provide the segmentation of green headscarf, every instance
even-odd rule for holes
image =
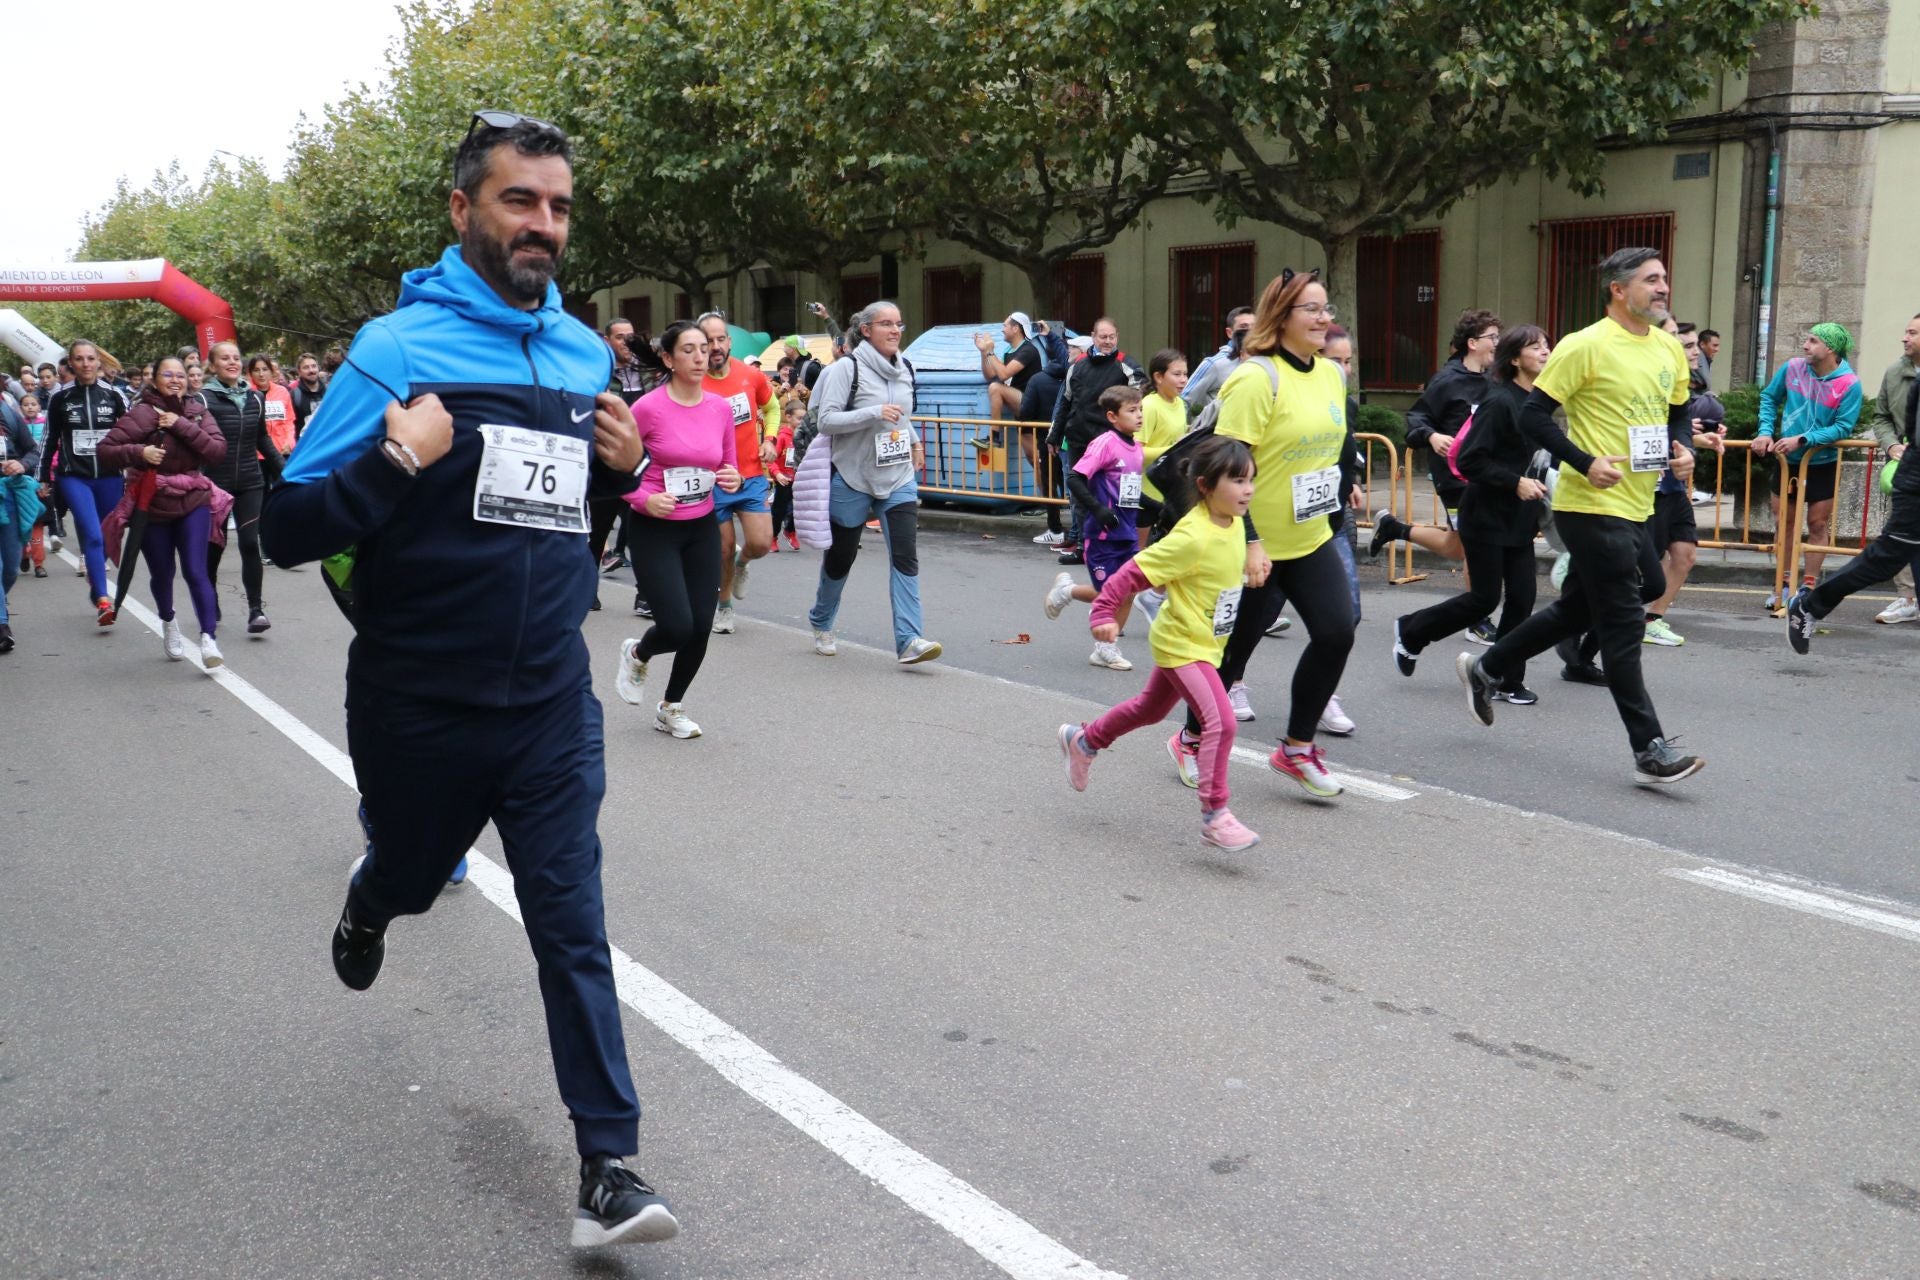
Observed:
[[[1812,327],[1810,331],[1811,335],[1827,345],[1841,359],[1847,359],[1852,347],[1852,338],[1845,326],[1832,322],[1823,322]]]

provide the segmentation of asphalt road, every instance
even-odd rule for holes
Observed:
[[[1331,754],[1363,784],[1334,805],[1309,802],[1256,764],[1235,764],[1235,810],[1266,839],[1233,857],[1198,843],[1195,805],[1148,734],[1103,753],[1085,796],[1065,788],[1052,729],[1133,693],[1142,678],[1088,668],[1083,610],[1049,624],[1037,607],[1052,557],[1002,540],[932,532],[922,543],[929,626],[950,660],[903,672],[888,657],[881,556],[863,555],[848,590],[839,659],[814,657],[800,628],[818,558],[787,553],[754,566],[737,635],[717,638],[688,705],[707,735],[676,743],[611,698],[612,657],[631,592],[609,581],[587,628],[608,713],[607,885],[611,939],[630,958],[628,1046],[647,1109],[639,1165],[675,1202],[685,1233],[670,1245],[578,1256],[564,1242],[575,1182],[569,1128],[553,1091],[531,962],[494,866],[393,931],[381,981],[363,996],[339,987],[324,950],[358,839],[351,791],[336,775],[346,630],[312,571],[268,571],[273,633],[226,643],[233,681],[168,662],[135,617],[102,635],[65,570],[15,590],[20,649],[0,663],[7,805],[0,905],[0,1276],[524,1276],[737,1277],[1903,1276],[1920,1256],[1920,1106],[1909,1077],[1919,1043],[1920,879],[1908,864],[1916,789],[1907,706],[1920,628],[1879,628],[1852,602],[1805,660],[1739,595],[1682,597],[1683,649],[1648,654],[1653,692],[1669,727],[1712,761],[1694,784],[1658,795],[1628,785],[1626,746],[1604,694],[1535,673],[1542,703],[1472,725],[1445,659],[1403,681],[1388,661],[1386,619],[1435,592],[1375,585],[1343,696],[1361,731]],[[1266,642],[1250,673],[1262,715],[1241,740],[1266,748],[1298,638]]]

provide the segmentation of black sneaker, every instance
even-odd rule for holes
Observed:
[[[1562,679],[1569,682],[1599,687],[1607,687],[1607,680],[1603,670],[1595,664],[1588,662],[1579,662],[1563,666],[1560,674]]]
[[[1389,543],[1398,539],[1401,523],[1389,509],[1384,508],[1374,513],[1374,529],[1368,545],[1367,553],[1370,559],[1377,558]]]
[[[1538,695],[1523,685],[1496,690],[1493,696],[1497,700],[1520,706],[1535,705],[1539,700]]]
[[[1491,728],[1494,721],[1493,697],[1496,689],[1493,680],[1481,671],[1479,658],[1470,653],[1461,653],[1456,660],[1456,671],[1467,692],[1470,714],[1480,724]]]
[[[1804,656],[1809,652],[1811,639],[1814,633],[1816,621],[1807,609],[1809,592],[1804,586],[1790,600],[1787,607],[1787,636],[1795,652]]]
[[[603,554],[599,563],[600,573],[605,574],[611,574],[626,566],[628,562],[623,554],[613,551],[609,551]]]
[[[384,959],[384,926],[377,928],[355,925],[349,906],[344,906],[332,940],[332,957],[336,972],[342,982],[351,989],[361,991],[368,989],[376,979]]]
[[[246,629],[248,634],[255,635],[263,633],[270,630],[272,624],[262,609],[254,608],[249,611]]]
[[[602,607],[601,601],[596,593],[590,600],[590,611],[601,611]]]
[[[1468,641],[1479,644],[1489,646],[1493,645],[1497,639],[1497,631],[1490,619],[1484,619],[1466,630],[1463,637]]]
[[[645,618],[653,618],[653,612],[649,603],[637,592],[634,601],[632,612],[634,616]]]
[[[1412,677],[1415,673],[1418,655],[1405,648],[1401,635],[1401,619],[1396,619],[1394,625],[1394,634],[1393,657],[1398,670],[1404,677]]]
[[[1665,785],[1674,783],[1701,771],[1706,763],[1704,758],[1680,753],[1665,738],[1655,738],[1644,751],[1636,754],[1634,761],[1634,781],[1640,785]]]
[[[11,652],[15,646],[15,642],[9,624],[0,623],[0,654]]]
[[[679,1225],[666,1201],[617,1157],[598,1156],[582,1161],[580,1195],[572,1227],[571,1244],[577,1248],[667,1241],[678,1235]]]
[[[1057,563],[1063,565],[1083,565],[1085,562],[1081,551],[1077,546],[1071,549],[1063,551],[1057,558]]]

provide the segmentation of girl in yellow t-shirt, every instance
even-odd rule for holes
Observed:
[[[1203,840],[1229,852],[1250,848],[1260,838],[1229,813],[1228,773],[1236,723],[1217,665],[1238,617],[1246,563],[1246,538],[1242,522],[1253,494],[1254,462],[1245,443],[1217,436],[1198,445],[1189,466],[1201,499],[1166,535],[1114,573],[1093,603],[1091,628],[1095,640],[1110,644],[1117,636],[1116,612],[1121,602],[1149,586],[1164,588],[1167,598],[1150,630],[1154,669],[1143,692],[1088,724],[1060,726],[1059,737],[1070,786],[1085,791],[1090,765],[1098,752],[1129,731],[1158,723],[1183,698],[1201,724],[1198,760]]]

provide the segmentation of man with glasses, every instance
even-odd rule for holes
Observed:
[[[639,1107],[632,1084],[604,922],[598,816],[605,788],[603,723],[581,631],[597,576],[585,549],[588,497],[631,492],[644,454],[637,433],[613,413],[610,351],[593,330],[565,314],[555,280],[566,248],[574,192],[569,141],[555,126],[503,112],[480,112],[457,151],[449,215],[460,240],[431,267],[406,273],[397,310],[362,327],[264,514],[264,543],[275,562],[285,566],[349,553],[354,639],[347,660],[347,736],[368,852],[353,874],[331,946],[336,974],[353,990],[366,990],[380,973],[389,922],[428,909],[488,822],[497,828],[537,966],[557,1084],[574,1126],[582,1179],[571,1241],[578,1246],[668,1240],[679,1227],[668,1205],[623,1161],[637,1150]]]
[[[1216,352],[1202,359],[1192,371],[1182,397],[1187,403],[1191,417],[1196,417],[1218,394],[1226,379],[1238,365],[1241,355],[1240,348],[1253,324],[1255,308],[1239,305],[1228,312],[1226,328],[1227,340]]]
[[[734,493],[714,492],[715,517],[721,524],[721,598],[711,629],[717,634],[731,634],[735,628],[734,600],[743,596],[749,562],[765,556],[771,550],[773,534],[766,465],[772,462],[780,423],[780,407],[769,379],[759,370],[731,357],[727,318],[722,311],[708,311],[696,320],[709,342],[709,369],[702,386],[728,403],[736,434],[737,465],[743,481]],[[740,537],[736,539],[733,522],[739,519]]]

